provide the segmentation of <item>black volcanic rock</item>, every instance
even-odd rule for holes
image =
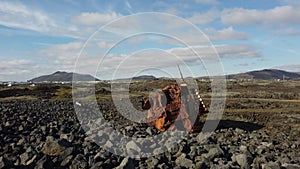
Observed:
[[[273,69],[265,69],[263,70],[253,71],[244,73],[229,75],[226,77],[229,79],[259,79],[264,80],[281,79],[289,80],[296,79],[300,79],[300,75],[299,73],[289,72],[281,70]]]
[[[98,81],[100,80],[90,75],[86,74],[70,73],[68,72],[58,71],[54,73],[49,75],[45,75],[28,80],[30,82],[71,82],[73,79],[73,74],[74,76],[74,81]]]
[[[252,113],[224,113],[225,118],[232,119],[230,127],[220,127],[203,140],[204,134],[189,134],[182,138],[181,143],[175,143],[170,150],[152,157],[136,159],[115,155],[94,142],[92,138],[99,142],[104,141],[109,145],[107,139],[116,139],[115,143],[120,142],[118,150],[142,150],[156,151],[157,148],[170,143],[170,139],[163,139],[159,141],[142,142],[124,142],[116,137],[116,134],[110,133],[94,113],[86,109],[89,102],[82,101],[79,109],[86,110],[81,116],[85,120],[80,124],[72,101],[62,100],[16,100],[0,102],[0,116],[2,123],[0,123],[0,168],[123,168],[189,168],[262,168],[266,166],[270,168],[299,168],[300,160],[299,152],[300,148],[297,116],[298,112],[285,114],[279,113],[259,113],[259,117]],[[99,105],[103,111],[103,115],[107,121],[111,122],[111,126],[121,134],[137,138],[154,137],[161,133],[152,128],[152,132],[147,132],[148,125],[139,123],[128,123],[127,118],[117,114],[118,112],[109,101]],[[246,114],[250,117],[258,117],[250,124],[254,126],[263,123],[264,127],[252,131],[235,124],[243,122],[233,119],[245,119]],[[265,121],[264,117],[271,117],[271,121]],[[85,132],[84,128],[89,126],[90,132]],[[66,135],[63,128],[70,128]],[[110,147],[117,153],[117,148]],[[221,119],[220,124],[225,122]]]

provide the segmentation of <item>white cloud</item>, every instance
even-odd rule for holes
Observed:
[[[75,42],[71,42],[71,43],[55,45],[50,47],[49,48],[40,50],[36,52],[39,56],[44,58],[44,62],[45,60],[49,60],[48,61],[49,66],[53,68],[53,70],[59,70],[72,71],[75,65],[76,61],[77,58],[80,52],[80,51],[84,44],[85,43],[77,41]]]
[[[54,19],[55,15],[53,14],[49,15],[42,10],[34,8],[30,6],[27,6],[19,2],[5,1],[0,1],[0,25],[8,27],[17,28],[34,31],[46,33],[50,35],[66,36],[76,38],[82,38],[83,34],[82,31],[79,31],[76,25],[73,25],[64,21],[63,17],[58,17]]]
[[[283,2],[287,5],[300,7],[300,1],[298,0],[283,0]]]
[[[112,34],[118,36],[118,38],[122,37],[126,37],[129,35],[133,35],[140,32],[155,32],[164,34],[169,35],[174,35],[178,38],[186,42],[190,42],[191,44],[198,45],[201,43],[207,43],[208,39],[194,28],[191,24],[182,19],[167,15],[152,14],[143,14],[132,17],[125,17],[119,20],[108,25],[96,35]],[[233,40],[231,39],[243,40],[247,38],[245,33],[235,31],[231,26],[222,30],[206,29],[204,31],[208,36],[212,40]],[[220,16],[220,11],[213,9],[205,13],[196,13],[186,20],[190,21],[194,24],[207,24],[211,22]],[[90,24],[100,24],[104,20],[108,19],[99,19],[99,22],[95,21],[91,21],[98,17],[110,18],[108,14],[103,15],[94,13],[92,18],[89,21],[88,15],[82,14],[80,16],[85,16],[84,21]],[[104,42],[99,43],[101,48],[104,48],[105,46]],[[159,43],[168,43],[167,40],[163,40]],[[169,43],[175,43],[172,39]],[[113,14],[116,16],[118,14]]]
[[[196,3],[210,5],[217,5],[219,2],[216,0],[195,0]]]
[[[147,36],[137,36],[135,37],[129,38],[128,41],[129,43],[134,44],[139,44],[148,40],[149,37]]]
[[[209,10],[208,12],[204,13],[196,13],[191,17],[187,19],[194,24],[198,24],[202,25],[207,24],[213,21],[219,17],[220,15],[220,11],[216,10]]]
[[[253,46],[249,45],[216,45],[215,48],[221,58],[249,58],[260,57],[260,52],[256,50]],[[213,56],[215,56],[215,51],[210,47],[212,46],[194,46],[195,51],[202,57],[205,58],[209,58]],[[181,56],[194,56],[188,48],[174,48],[170,50],[168,50],[172,53]]]
[[[100,26],[108,23],[120,17],[122,17],[122,15],[120,14],[114,13],[116,12],[108,13],[86,12],[84,13],[83,13],[78,16],[73,17],[71,20],[74,23],[83,25],[88,26]]]
[[[93,48],[93,46],[88,46],[81,55],[76,66],[76,72],[94,74],[100,61],[103,61],[99,68],[100,71],[106,76],[110,76],[117,68],[121,72],[119,75],[124,77],[133,72],[147,68],[161,68],[173,66],[182,62],[193,65],[194,64],[201,64],[200,58],[209,62],[214,63],[217,61],[217,56],[214,49],[210,46],[191,46],[200,56],[196,56],[189,48],[172,48],[165,50],[156,50],[152,49],[141,51],[137,53],[133,53],[115,54],[111,53],[102,60],[102,56],[101,49],[99,48],[99,44],[96,44],[97,49]],[[48,57],[50,61],[48,65],[49,70],[58,70],[73,71],[78,54],[83,44],[82,42],[73,42],[68,44],[56,45],[44,50],[38,51],[39,55]],[[250,45],[216,45],[215,48],[221,58],[225,59],[228,58],[232,59],[239,58],[251,58],[260,57],[260,52]],[[108,44],[104,43],[100,45],[105,46]]]
[[[283,65],[274,67],[274,68],[279,69],[281,69],[294,72],[300,72],[300,64],[285,64],[287,65]]]
[[[214,41],[227,40],[245,40],[247,37],[246,33],[234,31],[233,27],[229,27],[218,31],[212,28],[209,28],[204,30],[204,33],[206,33],[210,39],[210,40]]]
[[[216,54],[214,49],[210,46],[192,46],[199,56],[195,55],[189,48],[174,48],[166,50],[156,50],[152,49],[140,51],[138,53],[118,55],[119,54],[112,54],[106,57],[101,64],[99,68],[99,72],[101,72],[99,76],[101,78],[105,76],[109,77],[117,70],[116,74],[119,77],[129,76],[138,71],[148,69],[162,69],[176,66],[177,64],[198,65],[202,65],[201,60],[209,64],[208,66],[215,66],[215,63],[218,62],[218,58]],[[214,47],[218,52],[221,58],[225,59],[228,58],[232,59],[239,58],[255,58],[261,56],[260,52],[253,47],[249,45],[220,45]],[[95,68],[99,62],[100,58],[96,59],[94,58],[86,59],[85,57],[79,65],[81,70],[85,70],[89,67],[90,68],[95,67],[90,73],[95,72]]]
[[[26,29],[37,31],[43,31],[41,32],[49,31],[52,27],[56,27],[55,23],[45,14],[42,12],[36,10],[30,9],[26,6],[20,3],[16,3],[7,1],[0,1],[0,16],[1,14],[0,21],[0,25],[3,25],[8,27],[12,27]]]
[[[222,13],[221,19],[223,23],[230,25],[248,25],[252,24],[275,25],[284,26],[288,24],[290,25],[295,24],[300,24],[300,8],[296,8],[289,6],[280,6],[272,9],[265,10],[249,9],[238,8],[230,9],[225,9]]]
[[[261,53],[252,46],[250,45],[243,44],[241,45],[224,45],[216,46],[216,50],[217,50],[221,58],[254,58],[261,57]]]
[[[81,42],[69,42],[71,43],[64,44],[54,45],[46,49],[40,50],[39,49],[38,54],[42,56],[47,55],[45,56],[50,57],[67,60],[73,59],[77,57],[79,53],[81,48],[83,47],[83,43]]]
[[[106,49],[110,48],[114,45],[112,44],[111,44],[105,41],[102,41],[97,43],[98,47]]]
[[[273,34],[278,35],[293,35],[291,36],[297,35],[295,36],[300,35],[300,30],[298,30],[291,28],[287,28],[285,29],[280,29],[272,32]]]
[[[70,43],[55,45],[45,49],[37,51],[38,55],[44,57],[43,61],[48,60],[49,70],[54,71],[60,70],[65,71],[73,71],[76,65],[77,72],[84,73],[92,74],[95,72],[95,68],[100,60],[102,55],[111,44],[101,41],[94,44],[86,44],[85,48],[82,50],[85,44],[79,41],[71,42]],[[78,56],[79,58],[78,63],[77,60]]]
[[[233,27],[229,27],[220,30],[216,30],[213,28],[207,28],[202,31],[204,33],[203,34],[193,31],[186,31],[178,34],[177,38],[188,44],[197,45],[206,43],[206,44],[210,42],[208,40],[213,41],[211,42],[230,40],[246,40],[247,38],[247,34],[243,32],[239,32],[233,29]],[[160,38],[159,43],[163,43],[178,44],[179,42],[172,39],[161,39]]]
[[[5,60],[1,60],[0,63],[0,79],[1,81],[20,80],[28,80],[25,78],[29,78],[32,73],[33,73],[32,71],[36,69],[38,66],[37,64],[30,60],[20,59],[7,59]]]
[[[13,67],[14,68],[21,69],[25,66],[33,66],[34,64],[31,60],[19,59],[12,59],[10,60],[1,60],[0,63],[0,68],[2,71]]]
[[[102,38],[104,35],[105,37],[110,36],[118,36],[118,38],[124,36],[122,35],[127,35],[138,30],[142,31],[143,30],[141,25],[147,24],[142,22],[146,20],[144,19],[138,15],[134,17],[130,17],[121,15],[114,12],[108,13],[96,13],[98,12],[92,13],[86,12],[72,18],[71,17],[71,22],[78,25],[80,28],[81,26],[82,31],[90,35],[94,33],[98,30],[98,28],[105,25],[106,24],[108,24],[96,33],[96,35],[101,34]]]
[[[186,9],[189,8],[189,4],[188,3],[180,2],[179,1],[175,3],[168,3],[164,1],[157,1],[153,3],[152,6],[156,8],[158,7],[159,8],[151,11],[153,11],[162,12],[175,15],[180,15],[182,13],[182,9]]]

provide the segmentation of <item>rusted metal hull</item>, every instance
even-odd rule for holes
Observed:
[[[161,131],[169,130],[173,130],[176,128],[180,130],[186,130],[190,132],[198,132],[202,129],[202,125],[199,121],[199,117],[204,114],[208,112],[199,94],[196,90],[189,91],[185,83],[180,85],[174,84],[165,87],[159,91],[157,91],[155,95],[151,98],[144,101],[143,105],[143,109],[148,110],[148,123],[152,126]]]

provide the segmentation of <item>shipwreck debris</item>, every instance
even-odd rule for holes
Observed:
[[[142,106],[143,110],[148,110],[148,115],[147,117],[149,126],[150,125],[161,131],[178,129],[182,130],[186,130],[190,132],[198,132],[202,129],[202,125],[199,121],[199,117],[209,112],[208,111],[197,89],[195,89],[190,86],[184,81],[181,70],[178,65],[181,78],[181,82],[178,84],[171,84],[165,87],[160,90],[156,91],[155,95],[150,98],[143,101]],[[178,120],[182,122],[174,123]]]

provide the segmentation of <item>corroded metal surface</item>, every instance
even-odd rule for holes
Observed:
[[[143,109],[148,110],[148,120],[150,125],[161,131],[177,129],[184,129],[190,132],[198,132],[202,127],[199,121],[199,116],[209,113],[201,97],[196,89],[189,89],[186,83],[182,82],[179,86],[178,84],[174,84],[167,86],[156,92],[156,94],[143,102]],[[176,125],[175,121],[180,120],[180,125]]]

